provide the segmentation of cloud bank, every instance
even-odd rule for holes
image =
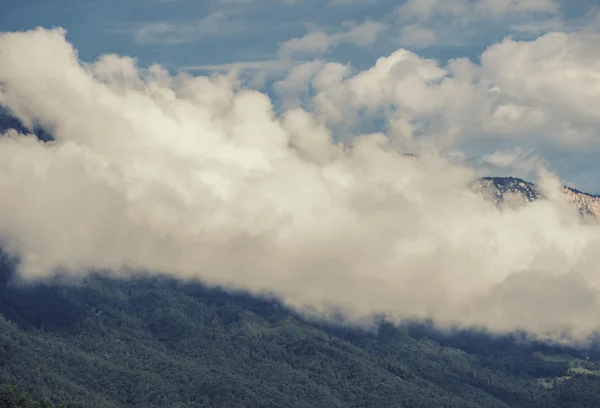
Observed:
[[[38,30],[0,35],[0,103],[26,122],[35,120],[53,130],[56,140],[48,144],[10,130],[0,140],[0,237],[7,250],[21,257],[20,274],[26,279],[44,279],[59,271],[79,277],[91,270],[106,270],[122,276],[147,271],[278,297],[293,308],[325,317],[337,312],[359,323],[381,313],[396,321],[408,318],[432,318],[441,324],[480,325],[496,331],[523,329],[543,336],[567,332],[578,338],[598,329],[596,317],[600,311],[600,227],[584,223],[559,193],[560,182],[542,173],[541,185],[549,199],[523,207],[499,209],[467,188],[476,171],[438,149],[474,129],[514,135],[517,129],[547,130],[569,114],[590,129],[598,124],[598,113],[590,108],[600,92],[588,84],[599,79],[591,74],[598,61],[582,51],[588,34],[554,34],[526,44],[508,40],[487,50],[478,66],[459,59],[445,67],[401,49],[362,73],[340,64],[315,64],[284,90],[289,93],[305,84],[314,91],[307,108],[296,105],[276,115],[268,95],[244,87],[232,76],[171,75],[159,66],[140,69],[131,58],[107,54],[91,64],[81,62],[62,30]],[[359,122],[364,114],[386,117],[387,133],[358,134],[344,145],[333,137],[337,125]],[[550,80],[551,68],[568,68],[567,82]],[[422,139],[417,136],[420,119],[433,130]],[[409,146],[419,157],[405,156],[398,146]],[[553,56],[554,46],[567,51]],[[564,141],[556,131],[550,137]]]

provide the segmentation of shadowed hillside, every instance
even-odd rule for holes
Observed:
[[[15,386],[37,398],[48,398],[54,401],[84,401],[92,407],[216,407],[389,407],[560,407],[564,398],[584,406],[597,406],[600,402],[599,382],[594,375],[570,374],[568,363],[547,356],[581,353],[574,349],[530,342],[517,335],[498,337],[466,331],[445,334],[426,324],[414,324],[399,328],[382,322],[375,331],[306,321],[275,302],[164,279],[115,280],[94,276],[68,284],[20,285],[12,278],[14,263],[4,257],[0,290],[0,382]],[[595,369],[595,361],[590,361],[590,368]]]

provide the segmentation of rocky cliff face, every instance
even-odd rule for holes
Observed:
[[[485,197],[500,206],[509,205],[516,205],[534,201],[538,199],[544,199],[544,197],[535,184],[521,179],[512,177],[483,177],[472,183],[471,186],[475,191],[479,192]],[[585,193],[564,185],[562,191],[567,197],[579,210],[582,215],[600,217],[600,196]]]
[[[600,196],[596,195],[587,194],[572,188],[565,186],[562,190],[567,196],[569,200],[575,204],[579,209],[580,213],[587,215],[591,215],[596,217],[600,217]]]
[[[485,198],[490,200],[499,205],[504,205],[507,201],[522,202],[530,202],[543,197],[534,184],[518,178],[510,177],[483,177],[473,182],[471,186],[474,190],[482,194]]]

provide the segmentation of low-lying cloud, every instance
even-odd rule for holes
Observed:
[[[430,143],[417,152],[418,158],[400,153],[386,134],[361,135],[348,144],[336,143],[324,117],[296,107],[276,115],[267,95],[241,86],[232,76],[172,76],[159,66],[139,70],[132,59],[108,54],[92,64],[81,63],[62,30],[38,30],[0,35],[0,102],[26,122],[36,120],[53,131],[56,141],[48,143],[10,131],[0,139],[0,236],[7,250],[21,257],[20,274],[27,279],[47,278],[59,270],[76,276],[96,269],[124,275],[147,271],[280,297],[288,306],[324,316],[339,312],[356,321],[367,321],[375,314],[385,314],[391,319],[432,318],[442,324],[479,325],[500,331],[522,328],[543,336],[569,331],[574,336],[584,336],[599,328],[596,317],[600,311],[599,226],[584,222],[559,193],[560,182],[542,173],[540,185],[549,199],[521,207],[500,209],[467,188],[476,172],[437,151]],[[364,103],[374,99],[363,90]]]

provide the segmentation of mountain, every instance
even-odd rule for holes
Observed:
[[[482,194],[485,198],[490,200],[497,204],[501,204],[508,200],[514,199],[521,203],[531,202],[543,197],[533,183],[518,178],[510,177],[483,177],[472,182],[470,187],[474,190]]]
[[[545,198],[543,194],[535,184],[519,178],[511,177],[483,177],[474,181],[471,185],[472,189],[480,193],[486,198],[499,205],[508,203],[517,204],[521,204]],[[579,212],[583,215],[596,217],[600,216],[600,196],[586,193],[567,186],[563,186],[562,191],[570,202],[578,208]]]
[[[568,199],[579,208],[580,212],[585,215],[591,215],[597,218],[600,214],[600,196],[586,193],[580,191],[570,187],[564,186],[562,190],[567,196]]]

